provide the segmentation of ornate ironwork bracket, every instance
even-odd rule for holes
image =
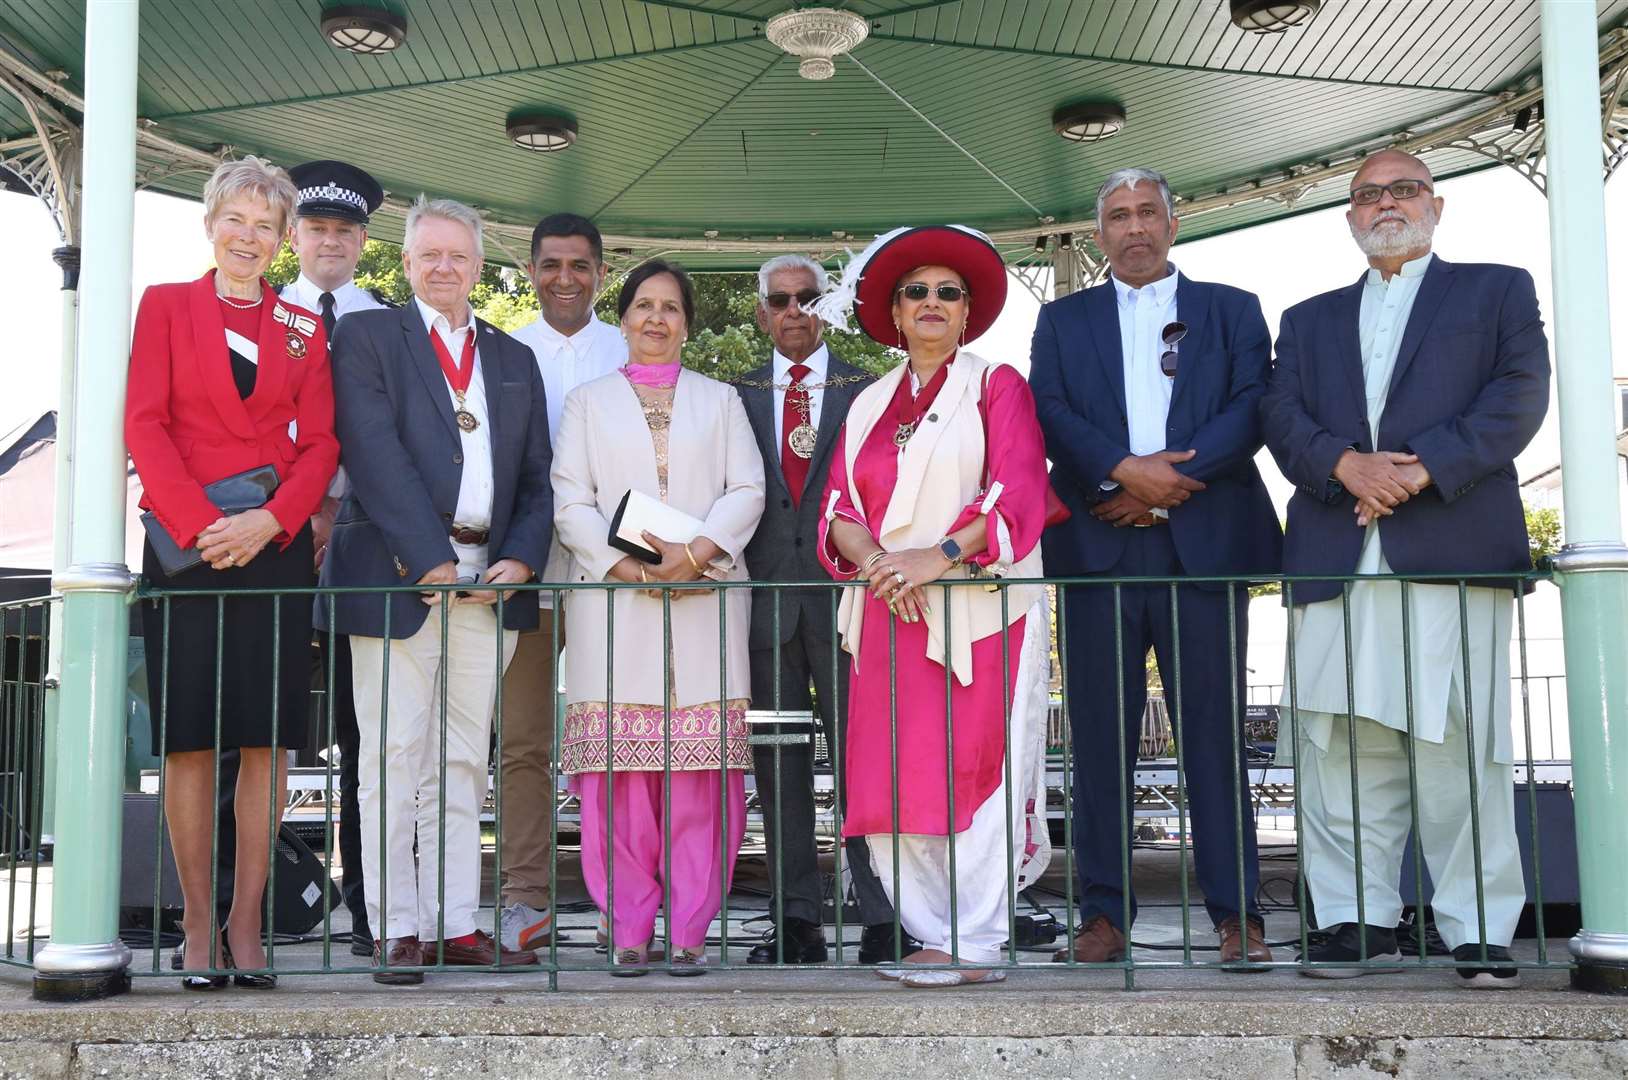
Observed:
[[[0,146],[0,164],[39,198],[53,218],[64,246],[77,246],[79,242],[79,195],[81,126],[61,110],[55,102],[38,88],[8,71],[0,69],[0,86],[18,100],[32,123],[35,135],[10,141]]]

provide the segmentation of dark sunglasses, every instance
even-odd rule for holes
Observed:
[[[1177,347],[1189,331],[1184,323],[1174,321],[1167,324],[1161,332],[1161,340],[1166,347],[1160,358],[1160,368],[1163,374],[1173,379],[1176,374],[1178,358]]]
[[[1401,179],[1386,185],[1368,184],[1351,189],[1350,200],[1354,205],[1372,205],[1378,203],[1385,192],[1389,192],[1395,201],[1405,201],[1415,198],[1423,191],[1434,191],[1429,182],[1417,179]]]
[[[805,308],[814,303],[821,295],[820,291],[813,289],[805,289],[794,294],[785,292],[776,292],[767,294],[763,298],[765,305],[774,310],[783,310],[794,297],[800,308]]]
[[[934,288],[919,282],[906,285],[898,289],[898,294],[912,301],[926,300],[930,293],[935,292],[939,300],[948,303],[960,301],[970,291],[951,284],[940,284]]]

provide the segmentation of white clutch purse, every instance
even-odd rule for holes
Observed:
[[[686,543],[696,538],[704,527],[704,522],[649,495],[630,489],[622,498],[610,523],[608,542],[612,547],[652,565],[661,562],[661,555],[644,541],[642,534],[646,532],[669,542]]]

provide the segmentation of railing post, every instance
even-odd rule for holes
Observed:
[[[89,0],[86,13],[86,85],[83,224],[86,250],[80,343],[84,366],[75,388],[71,453],[75,463],[67,569],[53,583],[63,595],[63,661],[59,707],[52,928],[51,942],[36,958],[35,997],[53,1000],[80,1000],[128,990],[130,952],[117,935],[126,680],[127,598],[133,580],[124,562],[125,450],[120,437],[129,346],[139,4],[134,0]]]
[[[1554,562],[1561,591],[1583,919],[1584,927],[1569,943],[1577,963],[1572,985],[1595,991],[1628,993],[1628,846],[1628,551],[1622,543],[1613,404],[1603,187],[1597,8],[1568,0],[1542,0],[1541,21],[1547,178],[1553,270],[1554,328],[1561,428],[1566,545]]]

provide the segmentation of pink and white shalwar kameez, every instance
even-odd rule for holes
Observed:
[[[1015,881],[1033,881],[1050,855],[1042,821],[1030,817],[1042,798],[1048,621],[1043,592],[1038,586],[1011,586],[1004,611],[1000,594],[975,585],[923,590],[931,610],[921,623],[901,622],[867,590],[847,590],[839,616],[845,649],[853,655],[846,761],[845,835],[866,836],[877,874],[908,931],[931,948],[977,964],[995,961],[1007,936],[1007,909]],[[988,548],[968,561],[1007,577],[1038,577],[1048,484],[1043,442],[1029,385],[1012,367],[994,367],[964,350],[953,360],[929,408],[914,400],[923,419],[903,449],[895,445],[894,402],[909,371],[906,363],[857,397],[831,464],[821,536],[821,558],[835,578],[851,579],[859,569],[841,558],[829,536],[830,521],[839,517],[862,525],[888,551],[926,547],[983,515],[988,523]],[[952,927],[950,853],[955,857],[955,919]],[[890,631],[897,651],[892,671],[889,660]],[[949,669],[949,725],[946,721],[946,665]],[[944,578],[965,578],[966,569],[953,568]],[[954,762],[945,751],[948,725]]]

